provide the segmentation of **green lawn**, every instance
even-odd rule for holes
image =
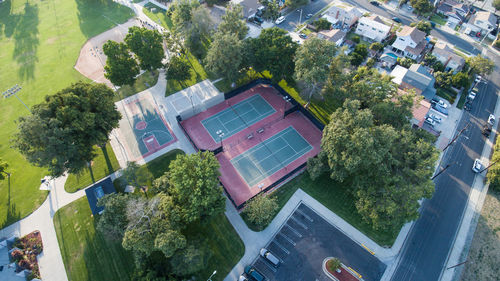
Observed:
[[[158,70],[154,70],[153,73],[147,71],[140,75],[132,86],[126,85],[117,90],[117,94],[115,96],[115,102],[125,98],[133,95],[154,86],[157,83],[159,74]]]
[[[454,90],[437,87],[436,92],[437,96],[441,97],[447,100],[452,104],[453,104],[456,98],[457,94]]]
[[[392,246],[399,232],[390,232],[377,230],[373,229],[371,225],[365,222],[358,213],[354,204],[355,198],[350,194],[346,190],[341,184],[331,180],[327,173],[315,181],[312,181],[306,171],[305,172],[273,192],[270,196],[277,198],[279,210],[285,205],[297,189],[300,188],[308,194],[317,200],[326,207],[377,243],[381,246]],[[255,231],[261,230],[247,221],[247,223],[248,226]],[[242,216],[245,221],[246,217]]]
[[[97,155],[94,159],[91,167],[82,171],[80,174],[69,174],[67,181],[65,183],[65,191],[72,193],[84,188],[97,181],[103,178],[112,173],[120,168],[117,160],[112,148],[108,142],[103,150],[96,146],[95,151]]]
[[[165,95],[167,96],[189,87],[204,80],[208,77],[203,67],[195,57],[191,53],[187,52],[188,58],[182,55],[182,59],[188,62],[191,67],[190,69],[191,77],[190,79],[183,81],[179,81],[167,78],[167,86]]]
[[[155,159],[141,166],[139,169],[144,171],[139,171],[138,174],[146,173],[148,176],[147,182],[144,184],[150,187],[153,180],[163,175],[168,169],[170,162],[175,159],[179,155],[185,154],[182,150],[176,149],[170,151]],[[126,184],[122,181],[120,176],[120,178],[115,179],[114,183],[115,189],[120,192],[124,191]]]
[[[89,205],[86,197],[82,197],[57,211],[54,217],[54,223],[60,249],[67,274],[70,281],[81,281],[94,280],[98,281],[119,280],[132,280],[132,276],[135,266],[133,255],[129,252],[123,249],[120,242],[112,242],[103,237],[104,236],[95,230],[96,223],[91,213]]]
[[[206,280],[212,273],[215,269],[217,271],[216,275],[211,280],[223,280],[244,254],[245,248],[243,243],[234,229],[224,214],[218,216],[211,219],[203,224],[198,223],[191,225],[186,229],[185,234],[187,238],[199,236],[206,238],[206,242],[210,252],[211,256],[205,269],[195,275],[197,280]]]
[[[445,25],[446,23],[446,19],[441,16],[437,14],[433,13],[430,18],[430,20],[436,23],[437,24],[441,25]]]
[[[17,95],[30,107],[42,101],[45,95],[53,93],[79,80],[87,80],[73,68],[78,57],[81,48],[87,39],[111,28],[117,23],[123,23],[133,16],[131,10],[110,0],[53,0],[49,1],[31,0],[11,0],[0,3],[0,91],[3,92],[17,83],[23,88]],[[9,141],[17,129],[14,120],[29,113],[15,97],[0,101],[0,154],[2,159],[9,164],[9,171],[12,175],[10,181],[5,180],[0,183],[0,229],[28,215],[46,199],[47,191],[39,191],[40,181],[47,173],[45,169],[33,167],[17,152],[10,148]]]
[[[151,3],[147,3],[143,8],[143,12],[151,19],[157,23],[161,23],[161,25],[165,28],[170,30],[171,29],[173,25],[171,20],[164,10],[155,5]],[[151,12],[150,9],[152,8],[156,8],[156,12]]]

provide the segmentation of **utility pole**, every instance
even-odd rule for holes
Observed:
[[[492,166],[497,162],[499,162],[497,161],[499,160],[495,161],[491,163],[486,167],[479,172],[479,174],[488,169]]]
[[[457,267],[464,264],[468,262],[468,260],[465,261],[460,263],[453,266],[448,267],[447,270],[452,268]]]
[[[449,142],[443,150],[444,151],[452,144],[453,144],[460,135],[470,126],[470,122],[461,130],[460,131],[452,140],[453,141]]]
[[[433,180],[438,176],[441,174],[453,164],[455,164],[453,163],[451,164],[447,164],[444,168],[431,178],[431,180]]]
[[[32,113],[28,106],[18,97],[16,93],[20,91],[23,88],[17,84],[15,86],[2,93],[3,97],[6,98],[7,98],[13,95],[25,106],[30,113]]]
[[[299,27],[301,25],[301,21],[302,13],[303,9],[299,9],[301,10],[297,10],[297,12],[300,12],[299,21]]]

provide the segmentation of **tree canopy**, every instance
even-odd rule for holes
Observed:
[[[191,68],[187,61],[178,56],[172,56],[170,60],[167,65],[167,69],[166,74],[167,79],[173,79],[179,81],[184,81],[190,78],[191,74],[190,70]]]
[[[418,22],[413,22],[409,25],[412,27],[415,27],[420,30],[426,33],[426,35],[430,35],[432,28],[432,26],[430,22],[429,21],[421,20]]]
[[[261,228],[269,224],[274,217],[278,208],[278,205],[275,198],[268,196],[264,194],[260,194],[251,199],[246,205],[244,212],[250,221],[256,225]]]
[[[135,78],[139,73],[140,70],[136,60],[132,56],[126,44],[108,40],[103,46],[104,53],[107,57],[106,64],[104,67],[105,72],[104,76],[112,82],[115,86],[131,85],[135,82]]]
[[[229,4],[226,10],[226,13],[222,16],[222,20],[218,26],[218,32],[225,34],[235,34],[241,40],[245,38],[248,32],[248,27],[245,22],[242,18],[243,16],[242,7],[239,5]]]
[[[495,66],[493,62],[489,59],[481,56],[482,55],[476,55],[478,56],[467,57],[466,61],[470,68],[470,72],[474,74],[478,74],[483,75],[491,74],[493,71]]]
[[[238,73],[241,67],[243,59],[242,57],[243,53],[243,44],[236,34],[225,33],[217,32],[214,36],[206,57],[205,60],[207,69],[213,73],[220,75],[231,82],[234,82],[238,76]]]
[[[117,240],[121,241],[125,232],[128,223],[126,214],[127,210],[128,196],[124,194],[115,193],[107,195],[98,200],[98,206],[104,206],[105,210],[98,218],[97,223],[97,230],[104,234],[107,237],[113,240]]]
[[[18,131],[13,138],[13,146],[24,155],[29,162],[37,166],[47,167],[52,176],[59,176],[67,172],[76,173],[83,169],[95,156],[94,145],[103,145],[107,142],[110,132],[117,127],[121,116],[117,110],[113,100],[114,92],[103,84],[93,84],[82,82],[78,82],[52,95],[46,96],[43,102],[32,107],[32,114],[18,118]]]
[[[9,176],[10,174],[11,173],[7,172],[8,166],[7,162],[3,161],[0,157],[0,180],[6,179],[5,178],[5,176]]]
[[[125,38],[125,42],[129,48],[138,58],[140,67],[145,70],[152,70],[157,69],[163,67],[162,60],[166,57],[163,48],[163,40],[162,36],[159,32],[155,30],[151,30],[144,28],[134,26],[130,27],[128,33]]]
[[[410,0],[410,3],[413,8],[416,12],[417,14],[421,15],[432,11],[433,7],[429,0]]]

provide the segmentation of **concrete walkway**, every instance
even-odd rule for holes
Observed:
[[[324,206],[319,202],[300,189],[298,189],[276,216],[268,227],[264,230],[260,232],[255,232],[249,229],[230,201],[226,199],[226,215],[245,245],[245,254],[226,277],[225,281],[237,280],[239,276],[243,271],[245,266],[250,264],[258,255],[260,249],[266,245],[277,232],[290,215],[291,215],[302,201],[327,221],[345,234],[362,247],[386,264],[392,263],[401,248],[411,226],[411,223],[405,224],[399,234],[395,242],[391,248],[385,248],[380,246],[372,240]]]

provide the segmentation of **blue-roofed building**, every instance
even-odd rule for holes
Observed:
[[[102,198],[104,195],[114,193],[116,192],[114,186],[110,177],[108,177],[101,181],[96,183],[90,187],[85,190],[86,195],[89,203],[92,214],[100,214],[104,211],[104,207],[98,207],[97,205],[98,199]]]

